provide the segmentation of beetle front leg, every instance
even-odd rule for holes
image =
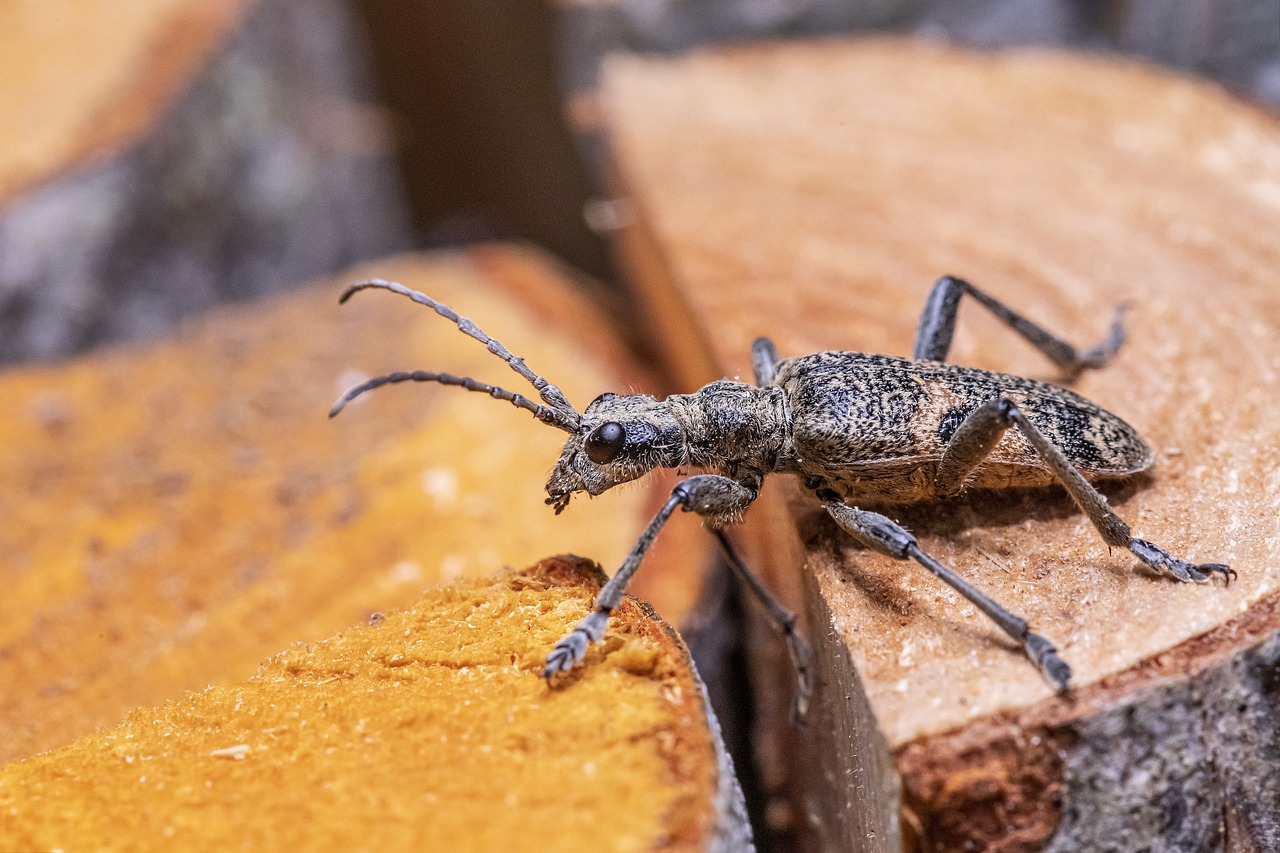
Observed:
[[[1111,509],[1106,500],[1069,461],[1060,449],[1041,432],[1012,401],[1001,398],[986,402],[966,417],[951,438],[939,465],[936,482],[939,495],[958,493],[968,476],[996,445],[1007,428],[1016,425],[1095,527],[1108,545],[1128,549],[1150,568],[1181,581],[1204,581],[1218,574],[1228,581],[1236,574],[1229,566],[1217,563],[1195,564],[1176,558],[1160,547],[1132,536],[1129,526]]]
[[[714,527],[737,520],[758,494],[758,485],[741,483],[723,476],[707,474],[689,477],[674,488],[671,495],[649,524],[616,573],[605,585],[597,597],[593,612],[579,622],[569,634],[558,642],[548,657],[542,675],[549,680],[557,673],[567,671],[583,658],[589,645],[602,639],[611,612],[620,605],[625,589],[657,535],[677,506],[701,516]]]
[[[1050,682],[1060,691],[1068,689],[1071,673],[1070,667],[1057,653],[1057,648],[1049,639],[1030,631],[1027,620],[1010,612],[968,582],[921,550],[915,537],[902,527],[883,515],[858,509],[836,501],[828,501],[824,507],[841,528],[872,549],[900,560],[911,558],[957,591],[997,624],[1005,633],[1021,644],[1026,654]]]
[[[921,360],[945,361],[952,341],[961,297],[967,294],[988,309],[999,319],[1049,358],[1070,377],[1082,370],[1100,368],[1109,362],[1124,342],[1125,336],[1123,317],[1126,307],[1123,303],[1116,310],[1108,336],[1096,346],[1084,351],[1080,351],[967,282],[951,276],[944,276],[936,282],[927,299],[919,321],[912,357]]]

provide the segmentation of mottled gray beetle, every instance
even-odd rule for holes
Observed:
[[[1136,537],[1088,481],[1130,476],[1152,465],[1153,452],[1127,423],[1075,393],[1050,384],[984,370],[946,364],[961,296],[969,295],[1052,360],[1069,377],[1107,363],[1124,342],[1123,305],[1117,311],[1107,339],[1082,353],[963,280],[948,276],[935,283],[919,322],[912,359],[836,350],[782,360],[768,338],[756,339],[751,350],[756,384],[724,380],[661,401],[649,395],[601,394],[580,415],[557,389],[468,320],[422,294],[391,282],[368,280],[349,286],[341,301],[364,288],[386,288],[428,306],[478,340],[534,386],[544,404],[470,378],[423,371],[391,373],[348,390],[332,407],[331,418],[356,396],[384,384],[424,380],[458,386],[510,402],[570,435],[547,483],[548,502],[559,514],[576,491],[596,495],[659,467],[709,470],[681,481],[597,599],[594,610],[552,649],[542,674],[549,679],[582,659],[589,644],[602,638],[607,620],[656,535],[677,506],[702,516],[719,539],[734,566],[785,634],[799,675],[797,710],[802,714],[810,691],[809,652],[790,615],[744,567],[721,528],[740,519],[769,473],[795,473],[840,527],[865,545],[897,559],[913,559],[969,600],[1018,643],[1049,680],[1065,691],[1072,672],[1051,641],[921,550],[914,536],[886,516],[854,507],[852,501],[903,503],[955,495],[967,488],[991,489],[1062,484],[1109,545],[1129,550],[1148,566],[1179,581],[1203,581],[1217,574],[1228,582],[1235,572],[1223,563],[1192,564]]]

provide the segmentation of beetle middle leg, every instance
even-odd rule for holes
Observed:
[[[964,280],[950,276],[943,276],[934,285],[927,299],[919,321],[912,357],[918,360],[945,361],[953,338],[960,298],[966,294],[984,306],[998,318],[1050,359],[1070,377],[1083,370],[1100,368],[1112,359],[1126,338],[1122,319],[1127,305],[1121,304],[1116,310],[1108,336],[1093,348],[1081,351],[1042,328]]]
[[[1044,636],[1031,632],[1025,619],[1010,612],[971,584],[921,550],[915,536],[882,514],[862,510],[832,499],[824,504],[827,511],[843,529],[868,547],[900,560],[912,559],[960,593],[993,621],[1007,634],[1021,645],[1028,656],[1046,677],[1061,691],[1068,689],[1071,670],[1068,664],[1058,656],[1056,646]]]
[[[1069,461],[1062,451],[1047,438],[1012,401],[1000,397],[985,403],[969,414],[956,430],[944,452],[936,474],[935,485],[940,496],[959,493],[969,475],[987,456],[1008,428],[1016,425],[1109,545],[1128,549],[1144,563],[1158,572],[1182,581],[1203,581],[1218,574],[1228,581],[1236,574],[1229,566],[1217,563],[1195,564],[1176,558],[1160,547],[1132,536],[1129,526],[1110,508],[1106,500]]]
[[[759,578],[746,565],[739,556],[722,528],[714,531],[734,570],[764,608],[770,619],[785,638],[789,654],[797,675],[797,687],[792,706],[792,721],[799,726],[805,720],[813,688],[812,649],[798,629],[796,616],[785,608],[773,595]]]

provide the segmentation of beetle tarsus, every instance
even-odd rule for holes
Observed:
[[[1147,565],[1160,573],[1183,582],[1204,582],[1220,575],[1227,585],[1237,576],[1236,571],[1226,564],[1214,563],[1196,564],[1174,557],[1163,549],[1145,540],[1134,538],[1128,548]]]
[[[548,656],[541,676],[549,682],[558,673],[567,671],[584,658],[591,643],[599,641],[603,637],[609,616],[609,610],[596,609],[577,624],[571,632],[559,641]]]
[[[1058,650],[1054,643],[1044,636],[1028,631],[1023,640],[1023,647],[1029,657],[1050,682],[1054,684],[1059,692],[1067,692],[1072,672],[1071,667],[1058,654]]]

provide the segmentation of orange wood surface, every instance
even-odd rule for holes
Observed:
[[[121,724],[0,770],[0,849],[131,850],[217,849],[578,851],[586,839],[601,839],[600,850],[702,851],[716,819],[717,764],[700,691],[682,643],[649,610],[628,599],[616,613],[604,642],[587,656],[591,666],[552,690],[538,676],[547,647],[587,610],[603,576],[585,561],[557,557],[522,572],[468,580],[431,592],[378,622],[273,655],[246,681],[195,692],[157,707],[137,709]]]

